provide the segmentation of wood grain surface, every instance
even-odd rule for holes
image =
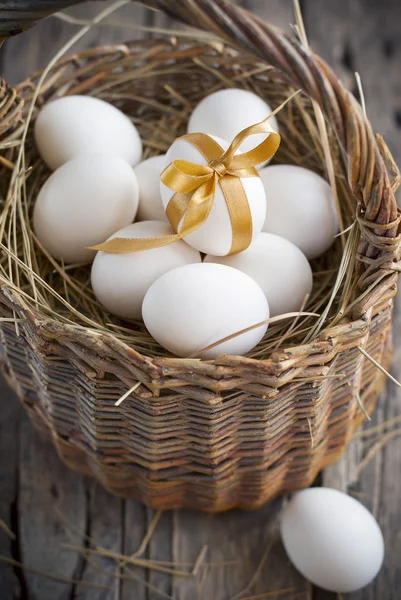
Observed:
[[[0,383],[0,600],[156,600],[160,598],[179,600],[240,600],[249,599],[340,600],[340,596],[314,589],[290,566],[278,537],[278,518],[283,500],[278,500],[255,513],[235,512],[217,516],[180,511],[158,515],[138,503],[114,498],[93,482],[71,472],[61,463],[51,447],[31,426],[17,401],[4,382]],[[303,0],[302,9],[311,46],[331,64],[350,89],[357,91],[354,72],[359,71],[362,80],[368,115],[376,131],[383,134],[397,161],[401,163],[401,3],[397,0]],[[322,473],[323,484],[351,492],[372,510],[381,525],[386,541],[386,563],[375,582],[364,590],[347,596],[348,600],[400,600],[401,593],[401,438],[396,429],[393,434],[354,439],[342,460]],[[50,17],[21,36],[8,41],[0,53],[0,73],[11,83],[16,83],[47,62],[78,27]],[[164,16],[130,3],[110,19],[119,26],[102,26],[90,31],[73,51],[89,46],[125,41],[144,34],[132,27],[144,24],[159,27],[178,27]],[[242,0],[241,5],[288,30],[293,21],[291,0]],[[389,382],[368,428],[401,415],[401,390]],[[395,314],[393,374],[401,380],[401,300],[399,296]],[[87,20],[105,6],[105,2],[92,2],[70,10],[68,14]],[[134,554],[141,564],[121,570],[116,557]],[[193,575],[185,577],[160,571],[172,569],[187,571],[195,565],[199,556],[203,559]],[[156,523],[155,531],[144,549],[140,546],[149,527]],[[100,557],[95,550],[102,547],[115,557]],[[161,570],[145,569],[146,561],[153,561]],[[84,549],[95,549],[85,560]]]

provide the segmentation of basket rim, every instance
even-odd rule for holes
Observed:
[[[182,52],[178,49],[179,45],[170,35],[159,36],[144,40],[136,40],[123,44],[114,44],[92,48],[64,57],[53,66],[57,68],[74,60],[79,61],[80,57],[95,57],[100,53],[113,55],[117,52],[121,52],[123,56],[130,55],[133,49],[139,46],[156,49],[171,48],[169,56],[173,58],[179,57]],[[113,339],[120,348],[122,353],[146,361],[150,368],[150,363],[156,368],[155,375],[159,373],[161,367],[176,364],[178,360],[183,365],[188,365],[195,360],[218,366],[222,364],[219,357],[213,360],[192,359],[173,357],[147,357],[114,336],[112,330],[108,333],[96,332],[96,339],[107,347],[107,340]],[[325,327],[315,340],[306,344],[295,345],[284,352],[285,356],[290,355],[295,348],[299,349],[303,348],[307,355],[320,341],[332,339],[339,333],[339,327],[349,327],[350,323],[360,326],[366,325],[364,314],[371,308],[372,303],[364,299],[355,307],[350,318],[344,318],[334,327]],[[78,331],[93,334],[93,330],[83,324],[74,324],[63,323],[29,306],[9,288],[6,295],[10,294],[14,305],[19,307],[31,322],[42,331],[48,330],[48,323],[55,323],[63,330],[70,333]],[[386,272],[368,298],[373,298],[373,303],[379,300],[387,290],[395,289],[397,280],[397,273],[393,270]],[[283,352],[277,351],[265,359],[242,357],[232,357],[248,364],[279,365],[283,359]],[[44,69],[39,69],[15,87],[16,94],[14,101],[19,101],[19,115],[22,111],[21,101],[25,102],[19,94],[26,88],[32,89],[33,85],[32,80],[36,78],[42,73]],[[205,49],[216,50],[213,43],[186,40],[182,44],[193,48],[195,56],[204,53]],[[393,241],[397,240],[398,249],[401,249],[401,236],[394,236]],[[0,281],[0,289],[7,288],[7,284]],[[256,57],[256,61],[263,62]],[[367,230],[372,230],[368,225]],[[357,220],[360,227],[361,222]]]
[[[98,352],[103,349],[108,351],[112,348],[117,354],[128,356],[135,362],[142,364],[146,363],[147,368],[156,380],[162,375],[164,369],[175,368],[177,364],[190,367],[200,363],[212,366],[216,369],[223,366],[236,365],[242,365],[250,369],[255,368],[269,369],[277,375],[283,372],[288,367],[285,363],[298,359],[299,355],[307,356],[320,354],[331,347],[335,348],[335,340],[342,332],[365,331],[369,325],[370,315],[373,306],[357,315],[352,319],[345,318],[337,325],[323,329],[314,341],[304,344],[298,344],[284,350],[279,349],[271,354],[268,358],[260,359],[237,355],[220,355],[214,359],[184,358],[170,356],[158,357],[152,357],[140,352],[122,340],[115,337],[112,332],[96,332],[86,325],[59,322],[54,318],[29,306],[6,284],[0,281],[0,293],[5,296],[15,312],[22,313],[40,337],[47,341],[65,338],[81,342],[86,342],[85,346],[91,347],[95,344]],[[382,284],[378,297],[382,302],[395,296],[397,292],[397,285],[398,275],[394,274],[387,277]]]

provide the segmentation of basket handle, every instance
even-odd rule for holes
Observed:
[[[83,0],[0,0],[0,45],[7,38],[18,34],[32,26],[42,19],[47,17],[56,12],[73,5],[83,3]]]
[[[396,202],[384,160],[369,122],[363,113],[361,106],[339,80],[332,70],[321,58],[276,27],[265,22],[257,16],[227,0],[142,0],[142,4],[162,10],[170,16],[196,28],[214,32],[221,38],[238,48],[246,49],[260,59],[276,67],[293,87],[301,89],[319,104],[328,122],[335,132],[347,159],[349,184],[354,195],[365,212],[364,219],[372,223],[383,224],[396,223],[398,215]],[[387,230],[386,237],[393,237],[397,235],[397,226]]]
[[[265,22],[253,14],[227,0],[141,0],[142,5],[161,10],[170,16],[191,26],[215,33],[230,44],[250,52],[260,59],[268,62],[278,69],[291,86],[301,89],[318,103],[327,121],[335,133],[342,148],[347,166],[349,185],[358,204],[357,216],[362,232],[362,240],[359,252],[370,265],[369,271],[374,270],[374,263],[378,258],[383,265],[383,256],[387,257],[386,265],[390,265],[397,258],[400,246],[397,236],[400,229],[400,217],[394,194],[394,177],[391,183],[386,166],[390,161],[383,159],[383,149],[378,143],[370,125],[359,104],[339,80],[332,70],[321,58],[276,27]],[[0,36],[5,33],[5,28],[15,33],[43,17],[65,6],[79,3],[79,0],[34,0],[30,3],[24,2],[25,8],[29,5],[30,11],[19,13],[19,21],[15,22],[15,12],[8,10],[11,5],[18,4],[17,0],[0,0],[0,21],[1,25]]]

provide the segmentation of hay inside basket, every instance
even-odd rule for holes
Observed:
[[[176,137],[184,133],[191,110],[204,96],[222,88],[237,87],[251,90],[263,98],[276,110],[295,90],[288,85],[276,69],[216,42],[178,41],[173,37],[132,43],[126,46],[96,48],[62,60],[50,70],[37,98],[21,162],[21,172],[12,171],[8,189],[3,177],[2,184],[4,197],[0,222],[1,249],[0,278],[13,288],[24,302],[59,321],[89,328],[94,333],[107,332],[149,357],[162,356],[168,354],[150,336],[142,323],[128,323],[111,316],[96,300],[90,286],[90,264],[63,265],[51,258],[40,245],[31,228],[32,209],[39,190],[50,173],[38,155],[33,138],[33,122],[41,107],[46,103],[62,95],[83,94],[95,96],[113,104],[130,117],[137,127],[143,140],[145,158],[165,152]],[[343,227],[348,229],[324,255],[313,261],[314,281],[313,291],[302,310],[323,315],[319,322],[313,316],[288,319],[271,324],[262,341],[247,355],[253,358],[266,359],[273,351],[300,344],[345,313],[357,296],[355,259],[360,230],[354,226],[356,205],[347,182],[345,167],[337,141],[328,128],[328,138]],[[274,162],[296,164],[311,169],[327,178],[325,155],[311,100],[300,92],[277,113],[282,141]],[[16,90],[26,102],[23,114],[27,114],[40,73],[36,73]],[[1,147],[11,168],[17,148],[8,137]]]

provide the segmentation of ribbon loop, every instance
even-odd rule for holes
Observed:
[[[90,249],[114,253],[129,253],[163,246],[185,237],[203,225],[209,216],[213,203],[217,185],[220,185],[229,213],[232,230],[232,242],[229,254],[240,252],[247,248],[252,240],[252,217],[247,197],[240,179],[250,177],[259,177],[256,166],[269,160],[276,152],[280,143],[280,137],[266,120],[246,128],[237,135],[225,151],[221,147],[212,137],[201,133],[183,135],[179,139],[191,143],[206,159],[207,165],[196,164],[182,159],[175,160],[161,173],[161,181],[168,187],[175,192],[167,205],[166,214],[172,226],[177,233],[157,238],[126,239],[114,238]],[[253,149],[243,153],[237,153],[241,145],[249,136],[266,133],[266,138]]]

